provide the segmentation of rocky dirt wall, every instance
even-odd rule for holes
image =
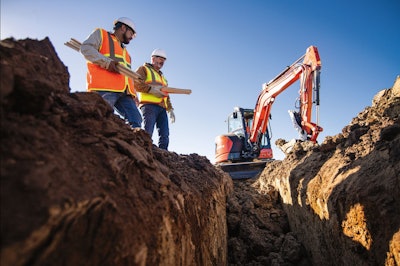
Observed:
[[[374,99],[372,105],[358,114],[348,126],[344,127],[342,133],[325,139],[321,146],[309,146],[298,143],[283,161],[277,161],[268,165],[257,182],[261,191],[278,190],[291,227],[306,248],[314,265],[400,265],[400,94],[400,80],[398,77],[393,88],[381,91]]]

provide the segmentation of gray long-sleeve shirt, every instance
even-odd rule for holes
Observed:
[[[100,47],[102,39],[101,36],[101,30],[102,29],[98,28],[92,32],[82,44],[80,50],[81,53],[85,58],[87,60],[102,67],[103,68],[108,69],[108,67],[112,59],[105,56],[99,52]]]

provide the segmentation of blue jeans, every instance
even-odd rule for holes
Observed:
[[[121,116],[126,120],[127,120],[132,127],[137,128],[135,127],[141,128],[142,119],[141,115],[132,96],[125,93],[125,92],[121,93],[117,92],[101,91],[97,91],[104,100]]]
[[[143,116],[144,127],[145,131],[149,133],[152,138],[154,126],[156,126],[158,133],[159,138],[158,147],[165,150],[168,150],[169,140],[169,131],[168,118],[167,114],[166,109],[158,105],[154,104],[146,104],[140,107],[142,112]]]

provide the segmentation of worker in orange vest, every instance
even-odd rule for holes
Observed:
[[[130,43],[131,40],[136,37],[136,31],[135,26],[132,20],[126,17],[122,17],[114,20],[114,32],[112,33],[100,28],[94,30],[81,45],[80,51],[87,61],[87,79],[88,91],[99,93],[106,102],[133,127],[141,128],[142,118],[135,101],[136,93],[132,79],[120,73],[117,69],[118,64],[131,69],[131,58],[125,46]]]
[[[158,147],[162,149],[168,150],[169,140],[169,128],[167,111],[173,124],[175,121],[175,116],[169,95],[161,90],[162,88],[168,86],[167,80],[161,70],[167,58],[165,51],[161,49],[155,49],[151,55],[151,63],[145,63],[136,70],[136,73],[142,77],[142,81],[135,80],[135,85],[137,89],[139,101],[139,106],[143,116],[143,122],[145,131],[149,133],[152,137],[155,126],[157,128],[159,137]]]

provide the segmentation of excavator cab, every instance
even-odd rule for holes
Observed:
[[[272,152],[268,130],[264,134],[260,134],[259,139],[260,143],[257,145],[251,145],[249,141],[250,131],[253,120],[254,110],[235,107],[233,112],[229,115],[227,120],[228,128],[228,133],[217,137],[215,141],[216,145],[215,149],[216,153],[215,160],[217,165],[221,167],[226,172],[228,172],[233,179],[251,178],[259,174],[265,166],[266,162],[272,160]]]

